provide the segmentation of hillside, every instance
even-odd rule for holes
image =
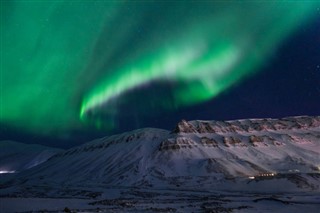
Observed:
[[[38,165],[44,162],[54,155],[64,150],[33,144],[26,144],[13,141],[0,141],[0,173],[4,174],[7,173],[11,173],[20,172]]]

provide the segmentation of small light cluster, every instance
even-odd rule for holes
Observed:
[[[263,177],[273,176],[276,174],[272,173],[261,173],[263,174],[259,174],[258,176]]]
[[[272,177],[276,175],[275,173],[261,173],[261,174],[254,176],[250,176],[247,178],[252,179],[253,179],[261,177]]]

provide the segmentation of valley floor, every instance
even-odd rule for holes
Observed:
[[[320,208],[320,192],[306,193],[275,193],[271,194],[235,192],[215,192],[184,190],[168,190],[154,189],[144,190],[136,188],[124,188],[120,189],[111,189],[97,198],[86,199],[74,197],[62,198],[25,198],[1,197],[0,202],[0,213],[21,212],[33,212],[38,213],[43,212],[214,212],[231,212],[235,213],[240,212],[248,213],[259,212],[275,212],[273,213],[301,212],[316,213]]]

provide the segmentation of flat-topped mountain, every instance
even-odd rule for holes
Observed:
[[[308,116],[298,116],[294,117],[288,117],[280,119],[247,119],[227,121],[202,121],[198,120],[189,122],[184,120],[178,123],[176,127],[173,132],[176,133],[230,133],[234,132],[241,133],[245,132],[268,131],[273,131],[296,130],[308,130],[314,128],[318,128],[320,125],[320,116],[316,116],[312,117]]]
[[[311,117],[304,116],[279,119],[253,119],[229,121],[181,121],[172,132],[166,130],[150,128],[141,129],[95,140],[59,153],[53,156],[45,163],[19,174],[13,184],[41,185],[41,183],[55,185],[55,187],[80,185],[84,186],[101,185],[107,186],[172,187],[217,187],[227,188],[239,180],[259,180],[267,178],[277,180],[289,180],[291,189],[299,189],[318,190],[320,174],[320,117]]]

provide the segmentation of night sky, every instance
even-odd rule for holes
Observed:
[[[50,146],[68,148],[95,138],[144,127],[157,127],[171,130],[180,119],[224,120],[250,118],[280,117],[298,115],[320,115],[320,1],[244,1],[240,2],[206,1],[169,1],[133,1],[1,1],[1,49],[0,140],[14,140],[27,143],[38,143]]]

